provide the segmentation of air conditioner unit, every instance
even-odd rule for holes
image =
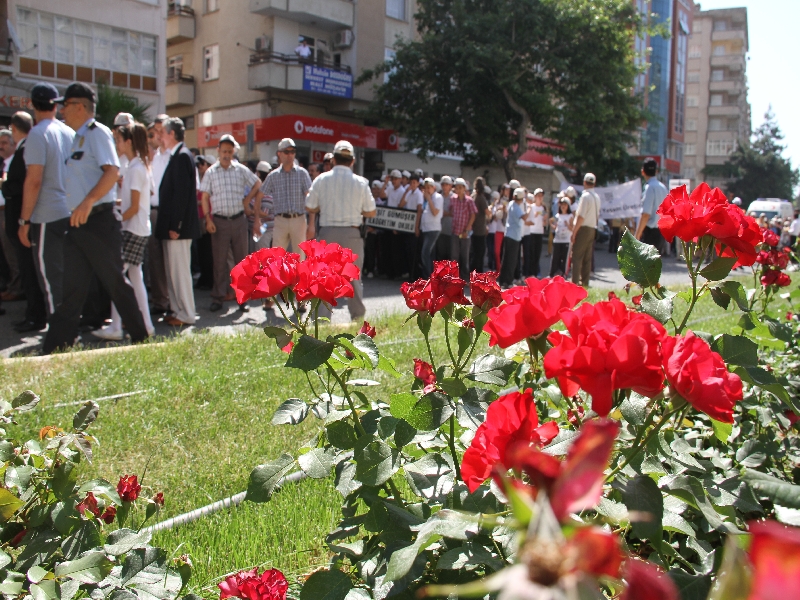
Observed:
[[[257,52],[268,52],[271,47],[271,40],[267,35],[263,35],[255,38],[255,48]]]
[[[339,31],[334,34],[333,47],[339,49],[348,48],[352,46],[354,38],[353,31],[350,29],[345,29]]]

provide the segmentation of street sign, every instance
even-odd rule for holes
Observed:
[[[376,206],[377,215],[374,217],[366,219],[367,225],[375,228],[414,233],[416,221],[416,210],[403,209],[399,208],[391,208],[383,206]]]

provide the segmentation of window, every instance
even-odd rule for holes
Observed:
[[[184,126],[186,130],[193,130],[195,127],[195,117],[194,115],[190,115],[182,118],[184,122]]]
[[[721,45],[715,45],[712,52],[713,56],[723,56],[727,54],[727,50],[725,45],[719,44]]]
[[[686,73],[687,53],[688,37],[687,33],[688,29],[688,24],[685,32],[683,27],[679,29],[678,34],[676,53],[675,84],[674,127],[675,132],[681,134],[684,130],[685,109],[686,95]]]
[[[389,48],[385,48],[384,59],[386,62],[392,61],[395,57],[396,53],[393,49]],[[387,83],[389,81],[389,77],[394,73],[396,69],[392,68],[384,74],[384,83]]]
[[[693,58],[701,58],[702,55],[701,46],[697,45],[694,45],[689,48],[689,53],[688,58],[692,59]]]
[[[698,105],[698,97],[696,96],[687,96],[686,100],[687,102],[687,107],[697,107]]]
[[[687,119],[686,124],[686,131],[696,131],[697,129],[697,120],[695,119]]]
[[[711,71],[711,81],[716,81],[714,82],[723,81],[725,73],[724,70],[720,69],[715,69]]]
[[[219,45],[217,44],[204,47],[204,62],[203,81],[209,81],[219,79],[219,66],[220,62],[219,57]]]
[[[711,118],[709,121],[709,125],[708,127],[709,131],[721,131],[725,129],[726,123],[723,123],[723,119],[719,118]]]
[[[688,143],[684,145],[684,155],[687,156],[692,156],[696,155],[696,145],[692,143],[690,144]]]
[[[386,0],[386,15],[392,18],[405,21],[406,19],[406,4],[405,0]]]
[[[710,97],[710,106],[722,106],[723,104],[724,98],[722,94],[712,94]]]
[[[172,82],[181,80],[183,65],[183,55],[177,55],[168,58],[167,82]]]
[[[205,12],[208,13],[218,11],[220,7],[219,4],[219,0],[205,0]]]
[[[708,140],[707,143],[706,156],[728,156],[733,152],[737,144],[736,140],[732,139],[727,140]]]
[[[693,167],[686,167],[684,170],[683,178],[688,179],[695,179],[696,175],[696,169]]]
[[[698,72],[691,72],[687,74],[687,82],[690,83],[696,83],[700,81],[700,73]]]
[[[713,28],[714,31],[725,31],[728,29],[727,24],[728,26],[727,21],[721,20],[717,20],[719,21],[714,21]]]

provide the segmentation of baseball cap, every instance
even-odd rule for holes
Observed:
[[[399,178],[402,176],[401,172],[397,169],[393,169],[390,173],[390,178]]]
[[[407,170],[403,170],[402,172],[402,176],[407,178],[410,177],[411,173],[408,171]]]
[[[323,162],[329,161],[333,160],[333,153],[328,152],[328,153],[325,154],[323,158]]]
[[[283,138],[279,143],[278,148],[278,152],[283,151],[289,148],[296,148],[296,145],[293,139],[289,138]]]
[[[134,125],[134,120],[133,116],[129,113],[122,112],[117,114],[115,118],[113,123],[113,127]]]
[[[436,183],[432,178],[428,177],[424,179],[423,184],[424,185],[433,185],[435,188]]]
[[[264,172],[265,173],[269,173],[272,169],[270,164],[266,161],[263,161],[263,160],[258,162],[256,169],[256,171]]]
[[[512,179],[509,183],[509,187],[513,190],[517,189],[517,188],[521,187],[521,185],[519,181],[515,179]]]
[[[56,98],[53,101],[57,103],[63,103],[67,100],[74,98],[82,99],[86,99],[96,104],[96,95],[93,89],[85,83],[79,82],[74,82],[68,86],[65,92],[64,96]]]
[[[374,188],[383,186],[383,182],[379,180],[373,180],[371,186]]]
[[[51,84],[47,83],[38,83],[31,89],[31,101],[40,104],[53,103],[59,94],[58,90]]]
[[[451,177],[447,175],[445,175],[441,177],[440,182],[441,185],[446,184],[453,185],[453,181]]]
[[[521,187],[517,187],[514,191],[513,195],[515,199],[520,198],[520,199],[524,199],[526,195],[526,193],[525,189]]]
[[[349,141],[343,140],[339,140],[336,144],[334,148],[334,154],[338,154],[344,156],[352,157],[354,154],[354,149],[352,145]]]
[[[422,177],[424,176],[424,172],[423,170],[418,168],[418,169],[415,170],[414,173],[419,176]]]
[[[231,134],[225,134],[220,137],[220,138],[217,145],[221,145],[223,143],[229,143],[235,147],[239,146],[235,139]]]
[[[538,194],[543,194],[544,192],[545,191],[541,188],[536,188],[533,193],[534,196]]]
[[[586,173],[583,178],[584,182],[587,182],[592,184],[596,183],[596,178],[594,174],[592,173]]]
[[[465,187],[467,187],[467,184],[465,179],[459,177],[455,179],[454,184],[456,186],[461,185]]]
[[[498,191],[494,191],[493,193],[492,191],[491,198],[493,199],[497,199],[500,197],[500,193]]]
[[[215,156],[211,155],[204,155],[205,160],[209,165],[213,165],[217,160]]]
[[[569,197],[574,199],[576,196],[576,191],[574,187],[572,186],[568,186],[565,191],[565,195]]]

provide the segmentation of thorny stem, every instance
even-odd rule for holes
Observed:
[[[451,415],[449,419],[450,423],[449,446],[453,460],[456,474],[457,481],[461,479],[460,467],[456,450],[455,445],[455,415]]]
[[[351,410],[355,427],[360,436],[366,435],[366,432],[360,422],[357,411],[345,384],[336,372],[330,365],[326,363],[328,370],[337,382],[342,390]]]
[[[472,343],[469,351],[464,362],[457,367],[454,371],[454,376],[456,376],[465,368],[472,356],[476,347],[480,337],[480,333],[476,327],[475,332],[475,336]]]
[[[632,453],[625,458],[625,460],[612,470],[606,478],[607,482],[617,474],[617,473],[626,467],[641,451],[649,442],[652,437],[657,434],[660,430],[673,415],[684,409],[684,405],[673,409],[662,415],[660,420],[640,443],[634,444]],[[642,430],[647,426],[645,425]]]
[[[693,267],[695,243],[689,243],[685,245],[685,253],[687,265],[692,283],[692,298],[688,309],[680,325],[676,330],[676,335],[680,334],[686,325],[691,314],[698,299],[697,288],[697,273]]]
[[[425,341],[430,361],[433,368],[434,372],[436,371],[435,361],[434,360],[431,346],[429,340],[429,334],[425,332],[424,337]]]
[[[538,351],[533,344],[533,340],[530,338],[525,338],[529,349],[529,353],[531,365],[531,373],[532,377],[535,377],[535,373],[538,366]]]
[[[445,336],[448,353],[452,362],[453,368],[457,368],[457,362],[454,356],[450,342],[449,333],[449,316],[444,316],[443,313],[444,320]]]

